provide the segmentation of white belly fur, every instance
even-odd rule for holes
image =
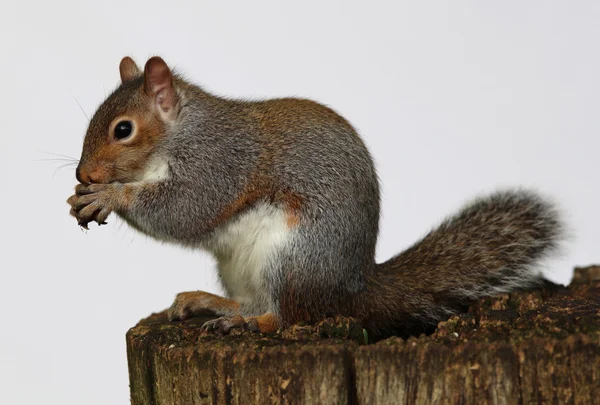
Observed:
[[[288,225],[285,211],[279,207],[263,203],[256,206],[219,228],[207,243],[205,247],[214,254],[217,260],[222,283],[229,295],[240,302],[265,311],[271,310],[264,282],[265,272],[280,251],[290,244],[293,232]]]

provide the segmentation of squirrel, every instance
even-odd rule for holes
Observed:
[[[67,202],[80,226],[86,227],[92,220],[102,225],[113,211],[133,228],[159,240],[213,253],[227,298],[200,291],[178,293],[167,314],[171,322],[210,312],[219,317],[202,324],[205,330],[227,333],[234,328],[270,333],[292,325],[313,323],[332,316],[349,316],[361,320],[365,328],[375,336],[404,333],[411,328],[429,327],[459,311],[478,298],[535,286],[544,280],[536,265],[559,245],[563,226],[555,205],[534,192],[520,189],[500,191],[474,200],[403,252],[379,265],[374,261],[380,214],[379,182],[370,152],[350,123],[328,107],[307,99],[285,98],[254,101],[227,99],[210,93],[173,72],[160,56],[149,58],[142,72],[129,56],[120,61],[121,84],[99,107],[89,123],[76,173],[79,184]]]

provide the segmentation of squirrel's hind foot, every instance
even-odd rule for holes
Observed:
[[[203,331],[208,332],[216,332],[222,334],[229,334],[234,329],[240,329],[253,332],[268,333],[275,333],[279,328],[279,323],[275,315],[269,312],[259,316],[253,317],[249,317],[245,319],[240,315],[229,316],[225,316],[205,322],[202,327]]]
[[[237,301],[201,291],[193,291],[191,292],[184,292],[177,294],[174,302],[168,311],[168,319],[171,321],[181,321],[197,315],[202,315],[213,314],[225,316],[230,316],[239,314],[240,305]]]

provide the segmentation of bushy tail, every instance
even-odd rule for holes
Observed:
[[[357,301],[356,315],[368,321],[368,326],[377,333],[395,332],[434,325],[452,314],[462,310],[473,300],[494,294],[531,287],[543,280],[536,265],[558,246],[562,233],[562,225],[555,207],[534,193],[525,191],[508,191],[475,200],[408,249],[384,263],[377,265],[374,272],[369,279],[367,289]]]

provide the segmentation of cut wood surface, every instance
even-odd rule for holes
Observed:
[[[146,318],[126,334],[132,405],[211,404],[567,404],[600,404],[600,265],[576,269],[572,283],[567,287],[549,285],[538,291],[513,293],[482,300],[471,306],[468,313],[458,315],[440,323],[433,334],[405,339],[393,337],[372,344],[358,321],[345,318],[327,320],[310,327],[294,327],[271,336],[237,331],[227,336],[204,335],[199,328],[207,318],[196,318],[181,322],[168,322],[165,311]]]

